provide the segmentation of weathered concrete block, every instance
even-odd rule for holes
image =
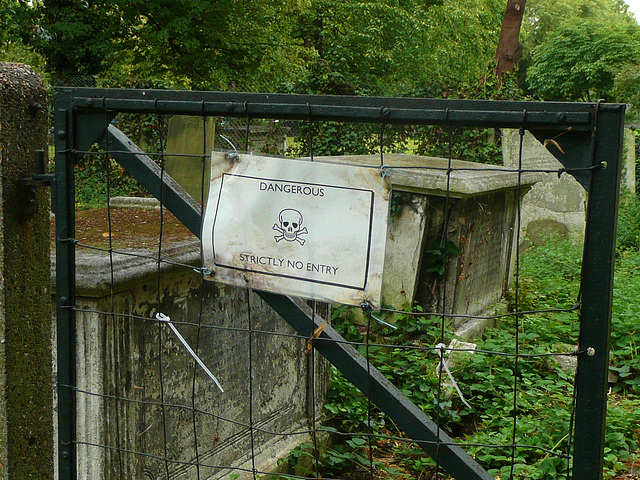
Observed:
[[[148,197],[113,197],[109,199],[109,204],[111,208],[134,208],[146,210],[151,210],[160,209],[160,202],[156,198]]]
[[[430,311],[461,316],[454,322],[458,328],[467,320],[466,315],[479,315],[484,313],[501,299],[511,280],[514,252],[514,229],[517,209],[516,190],[505,190],[450,202],[446,238],[458,246],[460,253],[452,256],[443,275],[439,275],[429,270],[440,260],[426,251],[420,273],[421,289],[416,299]],[[446,200],[441,197],[429,197],[431,212],[436,211],[439,215],[432,215],[432,222],[427,232],[427,247],[439,244],[445,223]]]
[[[540,174],[528,173],[521,175],[508,168],[454,160],[451,165],[454,170],[447,176],[449,165],[448,159],[401,154],[385,154],[386,175],[394,194],[391,208],[396,211],[388,230],[383,279],[383,297],[386,304],[398,308],[412,306],[416,300],[428,312],[443,312],[460,316],[455,326],[460,328],[468,316],[482,313],[499,301],[510,283],[513,259],[518,198],[542,178]],[[452,255],[443,274],[432,271],[439,260],[433,252],[442,242],[445,224],[447,228],[444,237],[460,250],[459,255]],[[332,157],[316,157],[320,161],[370,165],[379,164],[379,155],[355,155]]]
[[[410,273],[420,266],[424,246],[427,200],[425,196],[409,193],[396,192],[392,198],[392,203],[396,206],[389,225],[387,234],[382,292],[383,290],[383,303],[398,308],[411,307],[418,285],[418,277]]]
[[[37,192],[39,212],[26,218],[22,216],[18,180],[33,176],[36,149],[46,150],[48,116],[45,90],[39,77],[30,67],[19,64],[0,63],[0,479],[53,479],[53,407],[51,328],[51,304],[46,300],[49,296],[49,192],[44,187]]]
[[[625,128],[625,131],[623,141],[623,159],[622,180],[624,187],[633,193],[636,193],[636,152],[635,154],[636,137],[630,128]]]
[[[204,171],[204,187],[205,199],[208,193],[209,182],[210,160],[209,156],[214,147],[216,124],[215,119],[209,118],[205,123],[201,117],[175,115],[169,119],[165,163],[166,172],[175,180],[198,202],[202,202],[202,180]]]
[[[572,238],[578,240],[584,237],[586,198],[586,190],[570,175],[564,174],[559,177],[556,173],[549,173],[531,188],[522,200],[521,235],[523,240],[528,225],[534,220],[550,219],[566,225]],[[558,170],[563,166],[534,136],[527,131],[523,140],[523,147],[522,164],[524,169],[539,169]],[[502,130],[503,160],[505,166],[517,168],[519,164],[519,148],[520,136],[517,130]]]
[[[319,355],[304,355],[307,339],[301,338],[256,295],[245,290],[209,282],[202,283],[201,275],[186,266],[199,264],[199,246],[198,242],[165,249],[163,255],[171,264],[163,264],[159,276],[155,259],[113,253],[114,281],[111,285],[111,266],[108,255],[79,250],[77,260],[77,287],[78,397],[79,478],[126,478],[164,478],[165,462],[154,457],[163,457],[166,439],[171,479],[192,479],[197,467],[179,463],[200,461],[200,477],[209,479],[228,478],[231,468],[251,469],[252,439],[257,469],[264,471],[273,469],[277,460],[299,443],[308,440],[308,435],[296,433],[308,431],[312,411],[321,412],[326,384],[324,363]],[[169,316],[176,327],[223,386],[224,394],[194,361],[168,326],[153,319],[158,311]],[[122,454],[88,444],[107,445],[148,455]],[[247,426],[252,416],[253,431]]]

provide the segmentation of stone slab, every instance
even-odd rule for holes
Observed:
[[[418,284],[418,276],[414,273],[420,270],[420,264],[424,245],[427,201],[424,195],[404,194],[410,196],[405,198],[397,213],[391,216],[387,232],[382,291],[383,303],[398,309],[412,306]]]
[[[147,210],[151,210],[160,209],[160,202],[156,198],[148,197],[129,197],[119,196],[110,198],[109,202],[109,206],[113,208],[133,208]]]
[[[385,154],[384,159],[384,169],[392,189],[420,193],[428,195],[446,196],[448,191],[451,198],[467,198],[497,191],[515,188],[519,184],[527,188],[544,178],[541,174],[525,172],[520,178],[517,171],[513,168],[456,160],[452,160],[451,165],[452,171],[449,179],[447,173],[449,166],[449,159],[405,154]],[[347,156],[321,157],[313,157],[318,161],[324,161],[332,163],[350,163],[360,165],[368,165],[374,168],[380,168],[380,155],[349,155]]]
[[[215,122],[212,118],[205,123],[201,117],[175,115],[169,119],[165,162],[165,170],[175,180],[198,202],[202,202],[202,181],[204,174],[204,187],[205,199],[208,192],[210,164],[209,154],[214,149],[215,131]]]
[[[521,236],[524,241],[527,225],[534,220],[549,219],[564,223],[575,240],[583,239],[585,224],[585,208],[587,197],[585,189],[569,174],[558,175],[553,173],[543,175],[539,182],[535,184],[522,200]],[[563,166],[532,134],[527,131],[523,139],[522,164],[525,169],[541,169],[558,170]],[[513,167],[519,165],[520,136],[518,130],[502,130],[503,161],[506,166]]]

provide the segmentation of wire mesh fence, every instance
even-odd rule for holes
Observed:
[[[281,478],[490,478],[540,478],[552,471],[575,477],[576,444],[580,445],[580,402],[576,363],[595,356],[595,348],[577,330],[585,307],[585,289],[578,249],[568,247],[562,260],[539,257],[525,229],[542,207],[527,202],[565,191],[570,180],[579,191],[606,168],[594,155],[581,165],[541,163],[524,149],[530,140],[527,113],[510,116],[512,157],[498,166],[500,148],[475,150],[477,136],[496,136],[495,120],[480,128],[461,127],[454,111],[446,108],[437,126],[406,120],[392,124],[381,108],[378,121],[335,121],[310,99],[300,104],[304,114],[292,114],[292,107],[269,107],[274,115],[251,115],[248,101],[239,96],[231,116],[209,111],[206,102],[224,104],[229,98],[193,100],[192,124],[177,128],[169,111],[181,107],[162,105],[163,98],[147,100],[140,114],[129,104],[122,108],[104,91],[89,95],[74,91],[69,102],[93,109],[91,115],[74,120],[75,138],[57,144],[58,178],[68,183],[72,163],[91,172],[93,200],[73,199],[102,209],[102,222],[85,227],[98,235],[83,241],[81,221],[71,230],[58,218],[58,264],[71,261],[70,283],[103,274],[101,299],[95,300],[79,286],[59,309],[70,315],[71,331],[60,328],[57,335],[68,340],[60,354],[77,362],[64,378],[65,363],[59,359],[61,402],[69,402],[72,415],[61,423],[61,478],[258,478],[275,472]],[[302,161],[355,163],[378,171],[392,191],[382,304],[374,309],[367,301],[358,307],[321,302],[295,303],[302,320],[272,310],[275,296],[206,281],[199,237],[201,206],[206,207],[212,149]],[[156,211],[122,213],[113,206],[114,189],[126,193],[129,183],[123,181],[131,159],[147,165],[143,174],[132,172],[160,202]],[[543,294],[536,291],[536,261],[558,270],[556,290]],[[78,133],[99,119],[102,139],[98,148]],[[179,178],[188,169],[191,177],[180,181],[190,195],[176,205],[173,177]],[[70,185],[59,194],[58,213],[76,210],[59,200],[76,196]],[[593,143],[592,115],[577,142]],[[128,135],[128,148],[113,132],[117,126]],[[136,281],[126,276],[133,263],[141,273]],[[581,127],[553,126],[561,135]],[[191,232],[176,230],[174,214]],[[335,360],[334,349],[350,360]],[[74,98],[92,98],[91,106]],[[181,145],[179,137],[190,139],[190,145]],[[599,478],[592,465],[589,478]],[[329,368],[319,352],[334,364]]]

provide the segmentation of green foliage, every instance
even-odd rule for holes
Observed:
[[[583,100],[604,98],[610,101],[620,101],[624,103],[635,103],[634,83],[638,66],[637,51],[639,27],[625,3],[619,0],[537,0],[526,5],[521,40],[524,45],[520,74],[525,90],[546,100]]]
[[[640,67],[636,64],[626,64],[616,74],[614,80],[613,95],[617,100],[627,104],[627,118],[636,119],[640,118]]]
[[[70,74],[77,75],[91,75],[101,72],[104,62],[108,61],[114,53],[113,41],[127,32],[127,23],[123,21],[122,10],[116,1],[108,0],[101,2],[87,2],[79,0],[69,0],[59,1],[43,0],[32,2],[15,2],[13,6],[13,16],[14,20],[12,34],[44,57],[49,71],[54,75],[63,77]]]
[[[5,0],[0,3],[0,62],[24,63],[29,65],[35,69],[39,74],[43,75],[45,65],[44,58],[24,43],[21,37],[17,35],[16,26],[16,11],[18,7],[18,1]]]
[[[127,172],[112,159],[105,166],[105,155],[83,155],[75,166],[76,194],[76,204],[79,209],[106,207],[107,199],[107,170],[109,177],[109,196],[144,196],[146,192],[142,188]]]
[[[563,443],[567,437],[570,417],[572,388],[569,375],[556,366],[539,359],[518,361],[517,368],[512,357],[473,354],[465,357],[453,373],[457,380],[464,385],[465,394],[473,408],[475,431],[466,438],[471,444],[508,445],[513,441],[514,371],[518,382],[516,435],[515,444],[528,445],[535,448],[516,448],[515,464],[525,478],[535,478],[532,473],[537,463],[545,459],[545,453],[534,447],[538,445],[559,453],[565,451]],[[492,475],[510,468],[512,451],[511,447],[473,447],[472,452]],[[510,321],[496,328],[487,333],[487,338],[478,343],[478,349],[497,352],[505,351],[513,353],[515,327]],[[541,342],[541,329],[535,321],[523,326],[519,336],[521,350],[530,353],[542,353],[551,346]]]
[[[470,81],[477,78],[494,52],[504,7],[500,1],[474,0],[463,3],[436,1],[421,2],[412,0],[400,2],[386,0],[379,2],[340,2],[333,0],[313,0],[298,13],[299,33],[302,43],[314,52],[317,60],[311,64],[305,84],[314,92],[342,94],[364,89],[385,94],[391,86],[398,93],[398,87],[412,91],[423,83],[444,83]],[[464,45],[464,48],[451,48],[453,45]],[[329,81],[323,82],[322,77],[329,77]]]
[[[636,161],[635,165],[636,181],[636,194],[640,193],[640,130],[636,127],[632,127],[627,131],[635,136],[635,157]]]
[[[437,397],[438,372],[435,367],[438,356],[428,347],[441,340],[443,332],[437,320],[429,316],[400,315],[396,318],[397,331],[387,327],[377,326],[372,334],[378,339],[383,340],[387,347],[371,345],[368,350],[373,365],[396,385],[400,385],[403,393],[433,417],[439,417],[443,426],[460,424],[462,419],[452,399],[442,397],[439,403]],[[366,397],[344,378],[340,372],[332,368],[332,378],[325,407],[327,411],[325,422],[329,431],[337,431],[343,434],[335,437],[338,442],[322,457],[321,473],[338,474],[355,466],[360,469],[370,467],[367,457],[369,445],[365,438],[356,435],[368,433],[369,427],[367,420],[369,405]],[[402,473],[375,461],[376,468],[391,475],[390,478],[415,478],[415,473],[434,466],[433,462],[424,456],[424,451],[400,444],[393,447],[392,454],[398,457]],[[356,343],[360,353],[366,354],[362,331],[351,322],[351,309],[341,308],[334,312],[333,326],[348,340]],[[371,406],[371,428],[374,433],[397,435],[401,434],[387,417],[375,407]],[[375,441],[372,446],[375,457],[385,446]],[[415,348],[394,348],[394,345],[405,345],[411,341]],[[356,434],[344,441],[344,433]],[[451,338],[451,332],[445,329],[446,338]]]
[[[442,278],[446,270],[446,267],[452,257],[460,254],[460,249],[456,244],[448,240],[443,239],[439,241],[434,241],[424,250],[425,259],[428,263],[427,272],[433,273],[438,278]]]
[[[587,18],[605,20],[610,22],[631,24],[636,22],[629,13],[626,4],[618,0],[535,0],[535,1],[527,3],[523,20],[525,49],[530,50],[544,42],[546,38],[566,23],[571,23],[578,19],[583,19]]]
[[[564,23],[546,37],[544,41],[533,50],[531,58],[532,63],[527,72],[527,80],[529,87],[535,95],[548,100],[595,100],[601,98],[611,101],[615,99],[614,86],[616,75],[624,68],[637,69],[640,56],[640,27],[636,24],[609,21],[596,18],[577,18],[570,22]]]
[[[405,394],[460,442],[473,444],[469,452],[494,476],[509,477],[512,468],[516,478],[566,479],[571,477],[566,457],[573,398],[573,373],[560,363],[561,357],[546,357],[546,353],[572,353],[577,342],[579,312],[575,310],[561,313],[549,312],[520,315],[516,324],[515,318],[503,318],[477,341],[478,350],[475,354],[457,356],[451,371],[472,409],[465,408],[454,391],[441,395],[438,409],[438,357],[430,348],[441,341],[450,342],[452,334],[448,327],[443,329],[439,318],[406,314],[398,315],[395,330],[372,323],[370,361]],[[640,413],[640,359],[637,342],[640,319],[640,302],[634,301],[640,288],[640,254],[635,250],[621,249],[617,261],[611,340],[611,362],[620,379],[610,396],[605,441],[605,479],[624,471],[624,463],[638,458]],[[510,305],[521,312],[538,309],[571,308],[577,299],[581,264],[581,248],[568,240],[551,238],[543,245],[529,248],[519,262],[520,282],[510,293]],[[366,456],[368,451],[367,399],[337,371],[333,370],[328,402],[326,425],[344,434],[334,437],[339,441],[321,461],[320,472],[327,475],[367,468]],[[374,441],[373,455],[394,456],[396,468],[408,478],[419,478],[433,472],[434,464],[421,450],[410,444],[389,446]],[[350,308],[334,309],[334,326],[364,354],[365,329],[354,324]],[[371,427],[376,434],[401,435],[384,415],[373,406]],[[512,357],[484,353],[489,352],[515,353],[515,334],[517,328],[520,354],[544,355],[518,359],[517,366]],[[516,450],[512,452],[515,381],[517,386]],[[356,434],[345,443],[344,433]]]
[[[502,148],[499,133],[492,129],[468,128],[449,128],[442,126],[402,126],[386,125],[382,133],[379,125],[335,122],[314,122],[310,124],[305,122],[300,125],[294,144],[288,148],[287,154],[293,156],[310,156],[313,145],[313,156],[332,155],[359,155],[380,153],[381,133],[384,146],[384,153],[405,153],[446,158],[450,156],[457,160],[502,165]],[[492,72],[487,72],[479,83],[450,85],[444,92],[436,85],[424,86],[411,93],[421,96],[430,96],[443,95],[453,98],[497,99],[526,99],[517,85],[514,76],[506,75],[503,82],[499,84]],[[346,77],[342,74],[326,72],[317,77],[307,78],[311,82],[303,87],[304,92],[315,93],[346,93],[335,89],[348,89],[350,94],[363,95],[371,93],[365,88],[347,83]]]
[[[580,247],[570,240],[553,236],[548,238],[544,246],[529,248],[522,257],[519,265],[521,276],[517,291],[518,309],[522,311],[530,311],[539,309],[560,308],[571,308],[577,302],[581,273],[581,260],[582,256]],[[515,310],[515,286],[512,286],[508,297],[511,309]]]
[[[305,122],[300,125],[296,143],[289,148],[287,152],[289,156],[309,156],[313,150],[313,156],[325,156],[380,154],[380,129],[379,125],[335,122],[314,122],[310,124]],[[384,153],[404,152],[407,148],[407,132],[401,128],[386,127],[383,134]]]
[[[256,69],[265,50],[282,38],[275,24],[279,16],[279,7],[269,2],[253,2],[243,3],[241,8],[232,0],[224,0],[213,3],[205,1],[181,0],[172,2],[135,0],[130,2],[122,2],[131,26],[129,34],[121,40],[119,53],[124,61],[129,61],[133,67],[134,72],[141,76],[151,75],[193,88],[220,88],[221,83]]]
[[[110,159],[106,165],[106,155],[104,150],[80,157],[75,167],[76,199],[79,208],[96,208],[106,206],[107,198],[107,173],[108,175],[110,196],[149,196],[148,192],[122,167],[115,160]],[[166,148],[166,142],[168,127],[166,116],[161,116],[141,114],[119,114],[113,123],[139,146],[143,150],[150,153],[157,153],[162,151],[162,147]],[[161,163],[161,157],[155,156],[156,162]]]
[[[636,195],[624,189],[621,193],[620,206],[618,211],[617,244],[618,250],[632,249],[638,251],[640,248],[640,200]]]
[[[240,4],[232,0],[224,0],[213,3],[201,0],[163,2],[158,0],[100,0],[95,2],[38,0],[34,2],[7,0],[3,9],[11,20],[6,31],[10,37],[33,49],[44,57],[53,76],[94,75],[127,78],[157,78],[169,84],[194,89],[233,89],[233,80],[242,85],[260,85],[267,90],[343,94],[347,93],[394,94],[412,93],[427,83],[449,85],[475,81],[493,56],[504,9],[502,0],[471,0],[463,4],[439,0],[398,2],[394,0],[374,2],[319,0],[272,2],[263,0]]]
[[[496,165],[503,165],[501,137],[495,129],[477,128],[449,128],[438,125],[416,127],[413,132],[417,139],[415,143],[415,153],[421,155],[448,158],[459,160]],[[515,75],[504,74],[503,82],[498,82],[491,66],[481,78],[481,82],[466,83],[455,86],[450,85],[448,89],[443,93],[448,98],[478,99],[487,100],[523,100],[527,99],[517,84]],[[425,96],[439,96],[439,86],[433,85],[426,88],[423,92]]]
[[[613,315],[611,337],[611,363],[620,380],[613,389],[623,394],[631,393],[636,395],[640,394],[640,361],[638,340],[638,333],[640,329],[640,304],[637,300],[640,289],[640,254],[633,250],[625,250],[618,257],[614,288]]]
[[[421,133],[416,150],[419,155],[448,158],[450,153],[452,159],[497,165],[502,165],[502,148],[499,135],[492,129],[466,128],[457,128],[450,130],[441,126],[426,126],[417,128]]]

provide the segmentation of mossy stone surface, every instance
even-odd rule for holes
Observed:
[[[13,479],[53,479],[53,403],[52,366],[49,237],[49,204],[50,193],[46,187],[38,188],[39,213],[26,218],[22,216],[18,190],[18,179],[31,177],[34,172],[35,149],[46,150],[48,118],[46,92],[39,77],[30,67],[20,64],[0,63],[0,279],[3,299],[0,306],[0,478]]]

